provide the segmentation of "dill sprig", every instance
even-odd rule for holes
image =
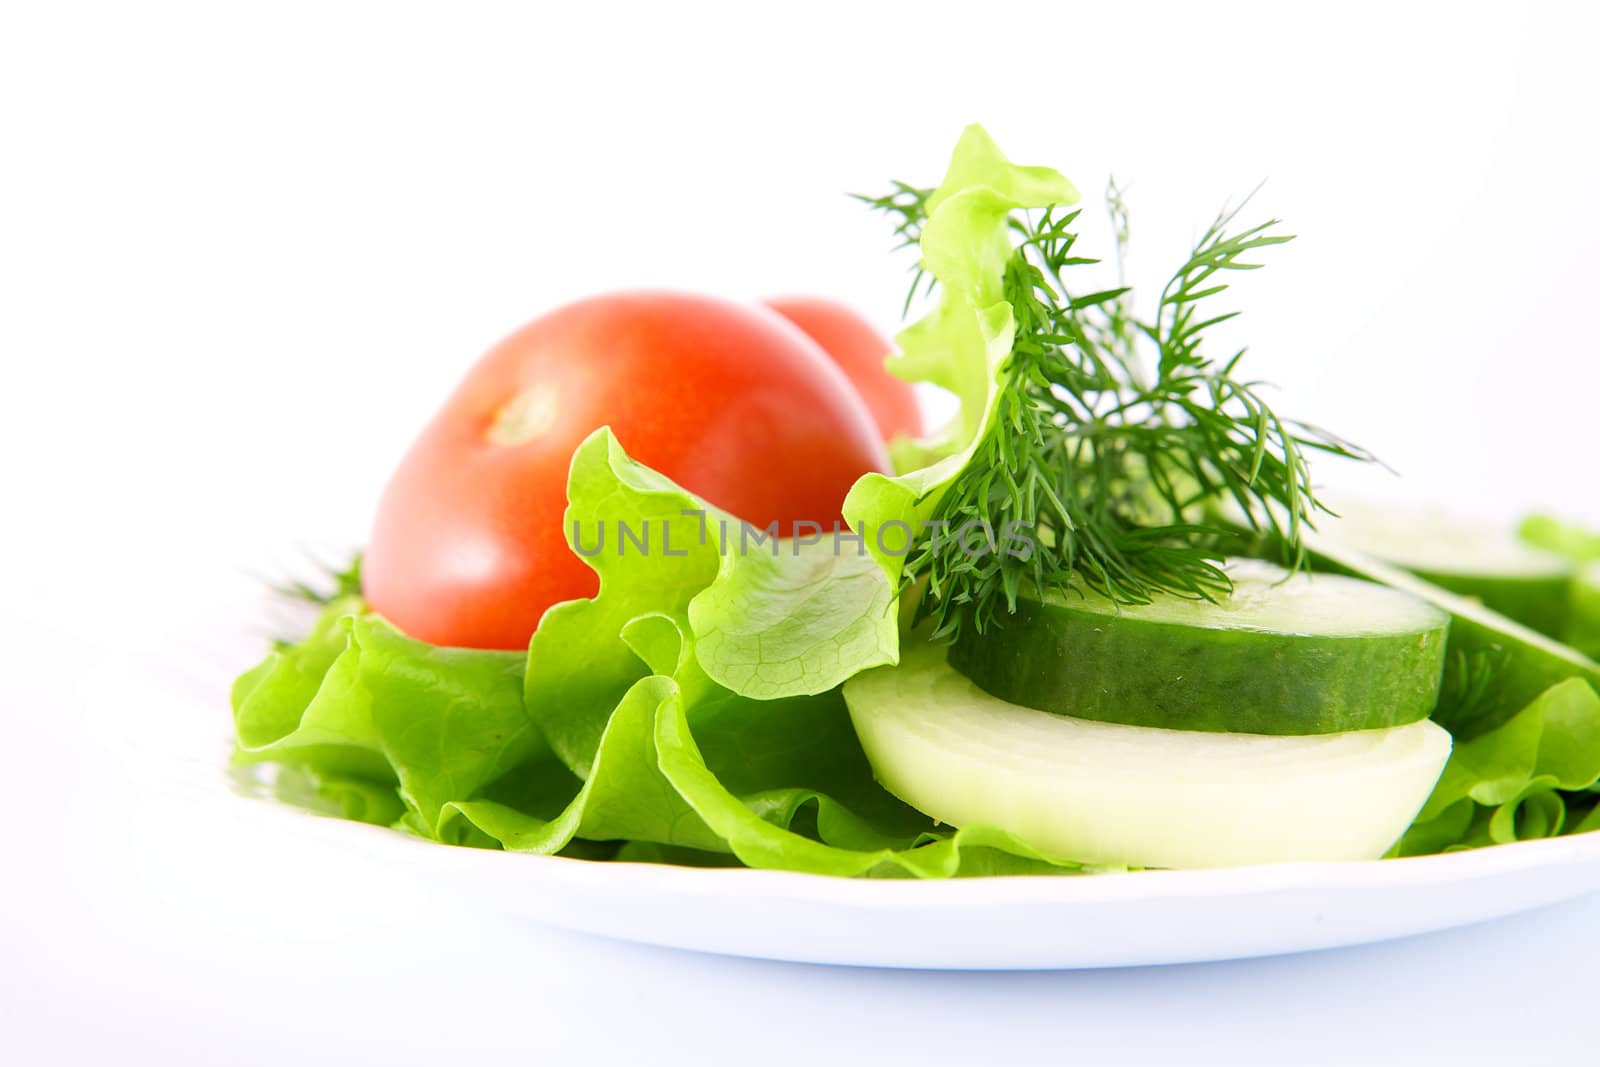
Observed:
[[[893,232],[901,240],[894,248],[895,252],[920,245],[923,224],[927,216],[926,203],[935,191],[932,187],[916,187],[900,181],[893,181],[890,193],[876,197],[852,193],[853,198],[866,204],[872,209],[886,214],[896,220]],[[931,292],[935,279],[925,271],[919,258],[912,266],[913,277],[902,310],[902,315],[907,314],[921,288]]]
[[[355,551],[342,566],[308,554],[308,560],[318,573],[315,582],[296,577],[291,577],[269,584],[273,592],[291,601],[300,601],[323,607],[345,597],[360,595],[362,554]]]
[[[312,619],[324,609],[345,598],[361,596],[361,552],[352,553],[343,564],[328,561],[319,555],[306,551],[300,572],[309,569],[315,572],[314,577],[303,577],[293,574],[276,579],[264,579],[266,585],[282,602],[279,621],[280,633],[272,638],[273,647],[280,651],[291,648],[303,641],[310,629]]]
[[[1306,562],[1299,534],[1321,508],[1313,490],[1308,455],[1321,452],[1369,461],[1366,451],[1307,424],[1282,418],[1261,398],[1261,384],[1238,376],[1244,348],[1218,363],[1202,349],[1208,331],[1238,314],[1211,311],[1231,272],[1257,269],[1254,253],[1291,240],[1274,220],[1239,229],[1236,208],[1221,211],[1162,290],[1152,318],[1139,319],[1119,275],[1128,240],[1128,214],[1121,189],[1113,181],[1106,197],[1117,245],[1118,287],[1075,295],[1067,280],[1072,269],[1098,262],[1076,252],[1078,211],[1051,208],[1012,217],[1014,244],[1003,278],[1016,333],[998,402],[998,417],[977,443],[972,458],[948,488],[907,559],[906,580],[928,579],[922,612],[935,618],[935,637],[951,640],[969,627],[981,633],[1012,611],[1024,588],[1045,592],[1082,583],[1121,604],[1145,603],[1159,593],[1212,601],[1232,588],[1219,562],[1246,542],[1237,527],[1216,518],[1216,503],[1228,499],[1290,545],[1293,570]],[[891,195],[861,199],[896,219],[895,232],[909,245],[920,236],[929,191],[897,183]],[[1021,552],[1002,546],[1001,532],[1020,528],[1032,531]],[[971,551],[980,530],[989,551]],[[918,271],[906,306],[925,281]]]

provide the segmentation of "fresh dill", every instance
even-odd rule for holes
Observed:
[[[927,216],[926,203],[935,190],[931,188],[919,188],[900,181],[893,181],[891,192],[876,198],[857,194],[853,197],[875,210],[887,214],[895,223],[893,232],[900,240],[893,251],[917,247],[921,242],[922,226]],[[933,277],[925,271],[919,258],[912,266],[913,276],[902,310],[902,316],[908,313],[920,290],[931,292],[934,281]]]
[[[1221,211],[1162,290],[1152,318],[1140,319],[1125,285],[1076,295],[1067,280],[1072,269],[1098,262],[1077,253],[1079,210],[1048,209],[1012,216],[1013,246],[1004,274],[1004,293],[1013,310],[1015,333],[995,418],[911,548],[905,580],[928,580],[921,611],[935,619],[935,638],[947,639],[1002,623],[1024,590],[1049,591],[1080,582],[1122,604],[1144,603],[1160,593],[1213,601],[1231,588],[1220,561],[1246,543],[1237,527],[1217,517],[1217,504],[1228,500],[1288,545],[1293,570],[1305,565],[1300,529],[1322,508],[1313,491],[1308,454],[1325,453],[1366,461],[1366,451],[1314,427],[1278,416],[1259,394],[1260,384],[1237,376],[1244,348],[1219,363],[1202,351],[1207,332],[1238,314],[1211,310],[1230,272],[1257,269],[1254,253],[1291,240],[1274,220],[1245,228],[1236,227],[1237,209]],[[897,183],[888,196],[860,199],[890,216],[904,245],[917,244],[931,191]],[[973,553],[948,531],[981,529],[989,538],[1018,524],[1034,533],[1025,552]],[[1128,214],[1121,189],[1112,182],[1106,197],[1116,241],[1119,277],[1128,239]],[[918,268],[906,305],[933,282]]]
[[[361,576],[362,554],[356,551],[341,565],[307,553],[306,562],[317,572],[315,578],[288,577],[268,583],[270,590],[285,601],[292,609],[284,626],[292,632],[272,638],[274,647],[281,652],[297,645],[306,638],[307,619],[304,608],[324,609],[345,598],[361,596]]]
[[[319,573],[315,582],[299,578],[288,578],[271,584],[272,591],[289,600],[305,602],[322,608],[345,597],[360,595],[362,589],[361,580],[362,553],[352,554],[343,565],[333,563],[308,555],[308,560]]]

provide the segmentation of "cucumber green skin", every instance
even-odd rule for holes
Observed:
[[[1566,636],[1567,642],[1590,657],[1600,657],[1600,580],[1591,579],[1585,574],[1575,581],[1572,590],[1570,618]]]
[[[1297,735],[1392,727],[1426,719],[1438,700],[1445,643],[1445,626],[1414,635],[1310,636],[1246,630],[1210,629],[1089,612],[1023,599],[1001,628],[959,638],[948,662],[990,695],[1014,704],[1084,719],[1178,730]]]
[[[1600,689],[1600,665],[1575,649],[1552,641],[1543,646],[1517,635],[1515,621],[1478,604],[1458,605],[1457,595],[1400,569],[1332,544],[1318,542],[1310,551],[1313,569],[1352,576],[1399,588],[1428,600],[1451,615],[1439,703],[1431,717],[1459,740],[1468,740],[1506,723],[1549,687],[1573,677],[1582,677]]]
[[[1567,633],[1571,611],[1570,604],[1571,578],[1565,575],[1530,577],[1506,577],[1437,572],[1408,568],[1421,579],[1460,595],[1475,598],[1492,610],[1524,624],[1534,630],[1560,640]]]

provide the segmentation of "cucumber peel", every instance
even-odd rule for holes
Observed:
[[[900,665],[862,673],[845,684],[844,695],[857,733],[880,784],[903,800],[945,824],[998,826],[1048,857],[1085,863],[1178,868],[1297,861],[1377,859],[1405,830],[1428,796],[1449,756],[1449,733],[1427,720],[1387,729],[1292,737],[1168,730],[1091,721],[1026,708],[992,697],[947,664],[943,647],[908,640]]]
[[[1325,565],[1420,597],[1451,615],[1439,704],[1432,717],[1461,740],[1474,737],[1502,725],[1554,684],[1579,676],[1600,689],[1600,664],[1579,652],[1475,601],[1449,591],[1333,539],[1307,531],[1304,545]]]
[[[1318,525],[1321,532],[1339,542],[1412,573],[1425,581],[1459,595],[1477,599],[1489,608],[1549,636],[1562,638],[1568,626],[1569,591],[1574,565],[1560,554],[1524,540],[1513,527],[1424,508],[1380,508],[1370,505],[1340,504],[1337,516]]]
[[[991,695],[1014,704],[1084,719],[1177,730],[1285,735],[1320,734],[1391,727],[1427,718],[1438,700],[1448,615],[1408,593],[1337,575],[1294,575],[1261,561],[1241,560],[1227,565],[1234,591],[1217,603],[1163,595],[1144,605],[1117,605],[1093,592],[1079,590],[1021,601],[1004,625],[980,635],[965,632],[952,648],[950,664]]]
[[[1584,565],[1575,578],[1572,586],[1570,619],[1567,635],[1568,642],[1580,651],[1589,656],[1600,656],[1600,560],[1595,560]]]

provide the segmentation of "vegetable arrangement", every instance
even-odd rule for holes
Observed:
[[[366,555],[326,588],[298,587],[321,611],[305,637],[281,644],[234,683],[235,761],[297,803],[451,844],[597,859],[774,868],[837,875],[943,877],[1411,856],[1600,827],[1600,667],[1584,653],[1600,651],[1600,540],[1546,518],[1529,520],[1519,538],[1427,533],[1389,515],[1336,519],[1314,494],[1310,457],[1369,458],[1358,446],[1275,413],[1239,371],[1241,352],[1216,362],[1205,345],[1228,274],[1288,237],[1222,213],[1142,319],[1127,288],[1077,290],[1077,190],[1055,170],[1010,164],[980,127],[968,128],[940,185],[867,198],[918,253],[911,296],[932,306],[891,345],[848,308],[797,298],[755,307],[675,293],[629,293],[581,301],[524,327],[478,363],[405,458],[384,496]],[[961,404],[950,424],[924,435],[908,381],[943,386]],[[1114,185],[1107,196],[1121,256],[1128,214]]]

